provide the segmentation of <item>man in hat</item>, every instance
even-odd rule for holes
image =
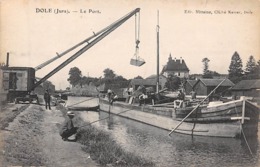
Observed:
[[[185,95],[180,88],[178,95],[178,99],[180,100],[184,100],[185,99]]]
[[[75,114],[73,112],[69,111],[68,110],[67,115],[69,119],[66,119],[64,123],[60,132],[60,134],[62,138],[64,141],[68,140],[69,137],[77,133],[78,127],[74,127],[74,125],[72,119],[73,119]]]
[[[51,98],[49,92],[47,88],[44,94],[44,97],[46,109],[46,111],[48,107],[51,111],[50,102]]]

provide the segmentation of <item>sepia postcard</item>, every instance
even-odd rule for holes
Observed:
[[[202,126],[193,132],[197,138],[190,137],[190,132],[184,132],[184,136],[175,133],[168,135],[171,130],[179,128],[178,124],[168,126],[167,113],[159,118],[148,115],[138,115],[151,120],[145,121],[133,118],[125,113],[126,119],[114,117],[107,119],[107,112],[78,112],[83,106],[85,110],[95,110],[101,101],[91,98],[98,97],[97,93],[109,93],[105,88],[113,89],[115,87],[102,87],[104,79],[110,75],[119,80],[113,81],[128,91],[133,87],[148,85],[156,89],[155,93],[164,92],[163,85],[171,75],[193,80],[184,84],[200,84],[197,78],[203,78],[206,70],[213,81],[205,81],[201,80],[204,85],[211,84],[214,88],[197,89],[197,95],[201,94],[202,99],[207,96],[223,83],[222,96],[224,90],[229,89],[229,96],[233,95],[230,88],[237,84],[242,78],[242,73],[247,74],[251,60],[256,69],[260,70],[260,0],[151,0],[45,0],[0,0],[0,64],[3,71],[0,76],[1,92],[1,105],[0,160],[2,166],[156,166],[244,166],[260,167],[260,154],[259,137],[245,138],[243,131],[239,131],[243,139],[227,138],[233,135],[231,131],[220,132],[216,135],[221,137],[200,137],[204,127]],[[115,147],[107,152],[100,151],[98,155],[91,149],[89,140],[91,134],[85,135],[89,131],[85,129],[81,130],[82,134],[79,142],[71,142],[63,141],[59,134],[60,130],[68,109],[75,110],[74,126],[85,127],[84,121],[89,122],[98,129],[105,129],[105,134],[100,134],[94,141],[104,139],[108,142],[102,144]],[[51,109],[45,108],[46,97],[44,95],[45,88],[51,90],[52,99],[58,100],[54,96],[68,91],[73,98],[62,101],[51,102]],[[241,74],[230,80],[221,82],[224,79],[230,77],[235,55],[240,59]],[[260,88],[259,71],[249,76],[255,81],[254,94],[250,99],[258,99]],[[34,99],[30,99],[32,91],[27,87],[32,87],[33,93],[40,92],[41,101],[37,98],[38,105],[29,105]],[[229,118],[243,123],[250,120],[250,115],[243,115]],[[223,125],[212,128],[214,132],[222,128],[231,129],[236,127]],[[244,106],[249,107],[242,101],[237,101],[234,105],[240,105],[241,113]],[[82,80],[77,80],[71,76],[74,71],[78,72]],[[171,63],[180,71],[168,73]],[[85,106],[75,105],[81,101],[86,102],[85,97],[91,102]],[[113,113],[113,102],[109,106],[102,106]],[[227,108],[227,112],[235,112],[240,107]],[[127,104],[134,103],[135,98],[127,98]],[[257,135],[258,123],[254,128],[251,132]],[[171,103],[176,108],[180,108],[181,104]],[[206,125],[201,119],[196,123]],[[14,70],[21,70],[29,73],[20,73]],[[14,103],[7,104],[3,101],[9,100]],[[115,109],[114,114],[120,114],[119,110]],[[156,106],[153,100],[149,106]],[[112,138],[107,139],[106,134],[110,134]],[[12,88],[14,80],[18,82]],[[258,109],[259,114],[259,104],[254,104]],[[27,98],[30,103],[23,102]],[[116,151],[112,155],[106,153]],[[122,80],[127,82],[120,85]],[[12,95],[7,94],[16,90]],[[10,78],[15,78],[11,83]],[[139,96],[139,101],[144,100]],[[104,146],[99,146],[96,151]],[[214,136],[213,132],[208,136]],[[212,124],[206,126],[211,128]]]

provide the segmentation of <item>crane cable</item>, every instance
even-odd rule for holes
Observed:
[[[139,47],[140,39],[139,41],[140,35],[140,13],[136,13],[135,16],[135,41],[136,45],[135,54],[134,54],[136,59],[140,58],[139,57]]]

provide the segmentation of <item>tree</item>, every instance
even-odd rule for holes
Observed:
[[[118,77],[117,75],[114,79],[114,80],[119,82],[123,81],[127,81],[127,79],[120,75]]]
[[[181,83],[181,79],[178,77],[172,76],[174,75],[169,75],[165,84],[165,88],[166,88],[173,91],[178,89],[179,88]]]
[[[258,60],[256,67],[256,71],[259,75],[260,71],[260,60]]]
[[[134,77],[134,79],[143,79],[143,77],[138,75],[137,77]]]
[[[43,89],[46,90],[48,89],[49,93],[54,93],[55,91],[55,85],[51,84],[53,83],[47,80],[45,81],[44,81],[42,85],[43,85]]]
[[[208,64],[210,60],[206,57],[207,58],[203,58],[202,60],[203,64],[203,75],[206,75],[208,73],[209,65]]]
[[[80,84],[81,80],[81,75],[82,77],[81,71],[78,69],[80,68],[74,67],[70,69],[69,74],[69,78],[67,79],[72,86],[74,87],[78,84]]]
[[[229,72],[228,77],[229,79],[235,83],[236,83],[240,81],[242,76],[243,76],[242,63],[242,61],[238,53],[236,52],[235,52],[232,57],[231,60],[231,61],[228,72]]]
[[[5,63],[1,62],[0,63],[0,67],[5,67],[6,66]]]
[[[246,65],[245,74],[252,74],[256,72],[256,66],[257,68],[256,62],[253,56],[251,55],[249,58],[249,59]]]
[[[254,79],[260,79],[260,60],[258,60],[257,64],[253,56],[250,56],[248,61],[246,65],[245,73],[243,77],[243,79],[247,80]]]
[[[80,84],[82,88],[82,85],[89,85],[90,81],[91,83],[91,78],[89,77],[83,76],[82,78],[81,76]]]
[[[104,73],[104,78],[107,79],[114,79],[116,76],[113,70],[112,70],[108,68],[107,68],[103,71]]]

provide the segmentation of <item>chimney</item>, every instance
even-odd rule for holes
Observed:
[[[180,64],[182,64],[182,57],[180,57]]]
[[[172,59],[171,52],[168,59],[168,61],[172,61]]]
[[[7,68],[9,65],[9,52],[7,52],[6,65]]]

